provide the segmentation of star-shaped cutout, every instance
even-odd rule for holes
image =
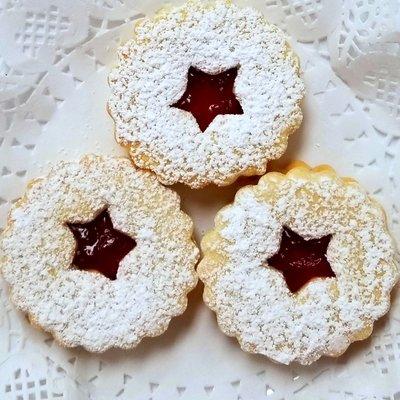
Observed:
[[[236,67],[214,75],[206,73],[193,67],[189,67],[187,86],[185,91],[181,99],[171,106],[191,113],[195,118],[202,132],[204,132],[217,115],[226,114],[243,114],[243,110],[234,92],[234,85],[238,72],[238,68]]]
[[[327,249],[331,239],[331,234],[318,239],[314,239],[306,240],[289,228],[284,226],[279,251],[267,261],[268,266],[272,267],[280,271],[283,275],[288,287],[292,293],[295,293],[311,280],[317,278],[336,277],[326,257]]]
[[[91,221],[86,223],[68,223],[66,224],[74,235],[76,242],[76,248],[72,264],[80,270],[94,270],[99,272],[111,280],[117,279],[117,272],[121,261],[136,245],[136,241],[129,236],[115,229],[106,208]]]

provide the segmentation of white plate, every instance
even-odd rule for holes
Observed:
[[[183,316],[176,318],[162,337],[144,340],[134,352],[110,351],[102,355],[92,355],[80,350],[63,350],[47,335],[32,328],[9,302],[4,282],[0,280],[0,400],[61,398],[69,400],[92,399],[167,400],[302,399],[400,399],[400,301],[395,292],[391,313],[377,324],[371,339],[351,346],[348,352],[337,360],[323,359],[308,367],[276,365],[262,357],[243,353],[234,339],[226,337],[218,330],[214,316],[202,303],[200,286],[190,295],[188,309]],[[105,111],[108,94],[107,76],[116,59],[116,46],[130,36],[133,19],[150,13],[162,5],[161,1],[105,0],[77,1],[48,0],[12,1],[0,0],[0,214],[0,227],[4,225],[9,206],[22,194],[28,179],[45,173],[50,163],[63,159],[76,159],[84,153],[126,154],[113,139],[113,123]],[[349,1],[331,0],[258,0],[241,2],[257,6],[274,22],[286,29],[301,60],[307,92],[303,107],[305,116],[302,128],[291,139],[287,154],[271,168],[294,159],[302,159],[312,164],[329,163],[343,175],[354,176],[384,204],[395,239],[400,240],[399,212],[400,205],[400,78],[398,9],[395,2],[380,0]],[[227,188],[192,191],[178,185],[184,208],[195,220],[197,240],[211,227],[215,211],[233,199],[237,184]]]

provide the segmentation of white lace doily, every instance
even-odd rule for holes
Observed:
[[[213,315],[202,303],[200,286],[190,297],[187,313],[173,321],[168,331],[159,338],[145,340],[134,352],[111,351],[101,355],[92,355],[80,350],[64,350],[54,343],[51,337],[32,328],[10,303],[4,283],[0,279],[0,399],[135,400],[184,400],[333,399],[400,399],[400,293],[395,291],[391,313],[376,325],[372,339],[352,345],[346,354],[336,360],[323,359],[309,367],[275,365],[264,358],[243,353],[233,339],[227,338],[218,329]],[[105,110],[108,95],[107,76],[116,60],[116,47],[130,36],[134,19],[151,13],[162,5],[162,1],[113,0],[0,0],[0,226],[4,226],[9,207],[23,192],[28,179],[46,171],[50,162],[62,159],[74,159],[86,152],[124,154],[112,136],[113,124]],[[269,19],[287,31],[301,60],[307,91],[304,107],[305,118],[302,129],[291,138],[288,153],[281,162],[300,158],[312,164],[329,163],[342,175],[353,175],[384,204],[395,239],[400,242],[400,7],[397,0],[241,0],[262,9]],[[194,191],[178,186],[186,211],[195,218],[197,239],[212,225],[212,219],[218,208],[232,200],[238,186]]]

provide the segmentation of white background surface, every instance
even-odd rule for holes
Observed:
[[[48,335],[33,329],[9,302],[4,282],[0,279],[0,399],[11,400],[30,399],[105,400],[116,399],[145,400],[188,399],[192,400],[325,399],[400,399],[400,292],[395,290],[391,313],[376,325],[372,338],[352,345],[347,353],[338,359],[323,359],[309,367],[275,365],[264,358],[242,352],[234,339],[225,337],[217,328],[214,316],[201,302],[201,286],[190,295],[188,309],[184,315],[173,320],[168,331],[159,338],[147,339],[132,352],[110,351],[102,355],[92,355],[78,349],[72,350],[61,349]],[[134,19],[151,13],[162,5],[162,1],[108,0],[0,0],[0,227],[4,226],[7,213],[12,203],[21,195],[28,180],[47,171],[49,163],[63,159],[75,159],[85,153],[125,154],[113,139],[113,124],[106,112],[107,76],[116,59],[116,47],[130,36]],[[263,11],[269,19],[287,31],[301,61],[307,92],[303,107],[305,118],[302,128],[291,138],[287,154],[270,169],[294,159],[302,159],[312,164],[327,163],[335,167],[340,174],[354,176],[384,204],[395,239],[400,240],[400,7],[398,0],[256,0],[240,2],[254,5]],[[228,188],[209,188],[193,191],[177,185],[184,208],[195,220],[197,241],[212,224],[212,218],[220,207],[232,200],[237,187],[250,179]]]

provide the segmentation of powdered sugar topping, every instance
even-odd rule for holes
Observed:
[[[198,257],[198,250],[191,240],[192,224],[189,218],[179,210],[179,197],[170,190],[162,187],[151,173],[136,170],[128,160],[87,156],[79,163],[62,163],[56,166],[45,179],[33,182],[25,197],[11,211],[9,223],[0,242],[1,253],[0,264],[5,278],[10,285],[12,299],[21,310],[28,313],[32,322],[49,331],[65,346],[83,346],[92,351],[103,351],[110,347],[132,348],[145,336],[154,336],[160,334],[166,329],[171,318],[183,312],[186,307],[186,294],[197,283],[194,267]],[[71,264],[75,249],[75,241],[65,222],[87,222],[107,206],[115,228],[134,238],[138,245],[121,261],[116,281],[112,281],[97,273],[74,269]]]
[[[303,364],[309,364],[323,355],[337,355],[344,351],[352,341],[364,338],[370,334],[373,322],[388,310],[390,299],[389,293],[398,277],[392,240],[387,231],[384,214],[380,207],[355,183],[344,184],[342,180],[330,172],[308,172],[304,169],[293,170],[287,177],[279,174],[267,174],[256,187],[248,187],[239,192],[233,204],[220,212],[216,219],[216,229],[212,234],[212,241],[206,238],[203,243],[205,257],[198,269],[200,277],[206,284],[205,298],[211,308],[216,311],[221,328],[229,335],[237,336],[244,350],[260,353],[282,363],[297,361]],[[305,238],[318,238],[329,234],[333,235],[327,251],[327,258],[337,278],[314,279],[294,295],[290,292],[281,273],[267,265],[267,260],[278,251],[283,227],[287,226]]]
[[[193,187],[200,187],[212,182],[222,185],[230,183],[239,175],[245,174],[264,173],[267,160],[278,158],[286,148],[288,135],[299,126],[302,118],[299,103],[303,95],[304,87],[298,75],[298,62],[290,49],[282,32],[267,23],[258,11],[248,8],[242,9],[226,1],[208,2],[190,1],[181,7],[163,11],[153,19],[144,19],[136,28],[134,39],[121,48],[119,56],[119,65],[111,74],[109,80],[112,92],[109,102],[109,110],[115,121],[117,140],[129,146],[132,158],[137,165],[154,171],[165,184],[183,182]],[[188,72],[190,65],[210,74],[218,73],[234,67],[239,67],[234,89],[244,111],[244,115],[218,115],[203,133],[191,113],[171,107],[182,95],[186,88]]]

